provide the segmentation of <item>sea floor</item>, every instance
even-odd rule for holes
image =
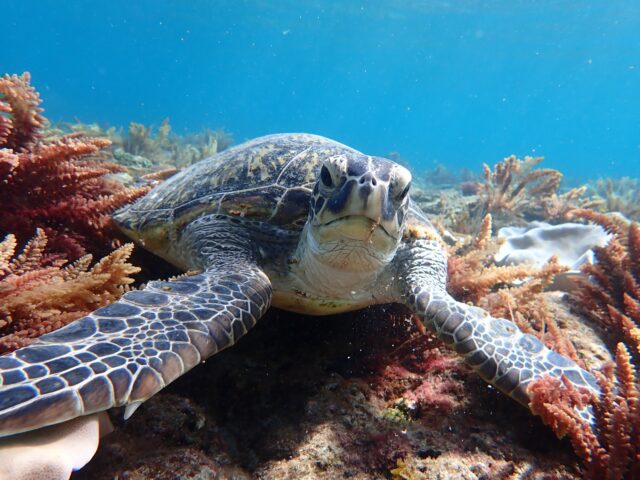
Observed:
[[[401,378],[399,365],[406,365],[426,354],[421,350],[440,351],[436,341],[416,339],[414,329],[399,308],[375,307],[354,314],[329,317],[306,317],[273,310],[235,347],[215,356],[142,405],[136,413],[102,441],[97,456],[72,479],[280,479],[448,479],[549,478],[578,479],[577,461],[567,441],[560,441],[529,412],[484,383],[443,349],[440,357],[454,367],[450,373],[431,366],[430,379],[441,390],[432,394],[431,405],[423,398],[418,409],[394,396],[410,398],[422,383],[411,375]]]

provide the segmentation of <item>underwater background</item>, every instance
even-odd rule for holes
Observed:
[[[640,8],[636,2],[502,1],[114,1],[106,2],[5,0],[1,4],[4,46],[0,62],[0,479],[30,480],[34,471],[60,471],[56,479],[203,480],[352,480],[507,479],[617,480],[640,479],[640,98]],[[411,200],[432,224],[406,224],[403,246],[435,239],[446,254],[447,277],[436,281],[464,312],[475,305],[491,319],[510,319],[487,332],[492,342],[506,331],[527,333],[532,349],[541,342],[556,353],[554,365],[572,362],[594,375],[601,393],[586,392],[558,373],[529,382],[522,406],[498,390],[522,365],[487,383],[453,349],[446,333],[429,334],[426,315],[414,315],[401,304],[375,305],[354,312],[318,317],[270,308],[247,337],[161,390],[124,421],[139,403],[79,418],[51,426],[70,410],[44,404],[45,417],[28,410],[34,383],[41,394],[58,379],[88,367],[50,359],[68,345],[54,345],[37,363],[46,365],[47,379],[27,378],[15,362],[40,351],[42,336],[90,320],[157,288],[148,282],[186,273],[154,255],[155,244],[119,228],[111,215],[148,194],[180,194],[172,175],[193,175],[192,165],[219,152],[231,161],[240,160],[242,149],[225,151],[248,139],[271,133],[298,131],[325,135],[369,154],[385,156],[412,169]],[[261,218],[268,189],[222,196],[229,216]],[[76,448],[68,425],[92,423],[100,416],[99,434]],[[111,363],[145,364],[145,336],[136,335],[136,342]],[[193,213],[182,204],[154,232],[161,237]],[[67,447],[46,441],[34,456],[21,442],[52,431]],[[109,347],[101,332],[90,340],[98,351]],[[171,325],[142,321],[149,331]],[[15,433],[21,418],[30,423],[26,432]]]
[[[31,71],[34,86],[42,93],[48,118],[125,126],[132,121],[154,126],[169,117],[174,132],[179,134],[223,127],[238,142],[267,133],[305,131],[328,136],[367,153],[386,156],[395,151],[419,173],[440,164],[455,171],[463,166],[477,172],[483,163],[493,164],[508,154],[545,156],[544,166],[561,170],[567,179],[640,176],[640,11],[635,1],[404,1],[388,0],[365,2],[279,0],[163,1],[152,0],[99,2],[4,0],[2,8],[5,49],[0,57],[0,71],[13,72]]]

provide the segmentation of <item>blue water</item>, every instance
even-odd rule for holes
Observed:
[[[45,102],[46,114],[53,120],[74,119],[122,126],[134,121],[157,125],[167,116],[177,133],[224,126],[238,141],[272,132],[307,131],[330,136],[371,154],[386,155],[395,150],[420,172],[441,163],[455,170],[463,166],[480,172],[481,162],[493,163],[510,153],[544,155],[546,166],[561,169],[568,177],[640,176],[640,5],[637,0],[584,2],[576,1],[324,1],[318,0],[208,1],[114,0],[99,2],[75,0],[3,0],[1,72],[19,73],[28,69]]]

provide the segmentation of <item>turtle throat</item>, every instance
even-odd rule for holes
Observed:
[[[321,296],[334,298],[351,297],[354,292],[369,290],[394,256],[398,246],[398,240],[392,237],[376,222],[364,216],[348,216],[321,226],[306,225],[302,233],[296,253],[296,277],[305,284],[306,288]]]

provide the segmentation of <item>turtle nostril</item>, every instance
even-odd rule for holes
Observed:
[[[377,185],[377,181],[375,177],[374,176],[370,174],[365,174],[367,175],[364,175],[360,178],[358,183],[363,186],[365,183],[369,183],[372,187]]]

